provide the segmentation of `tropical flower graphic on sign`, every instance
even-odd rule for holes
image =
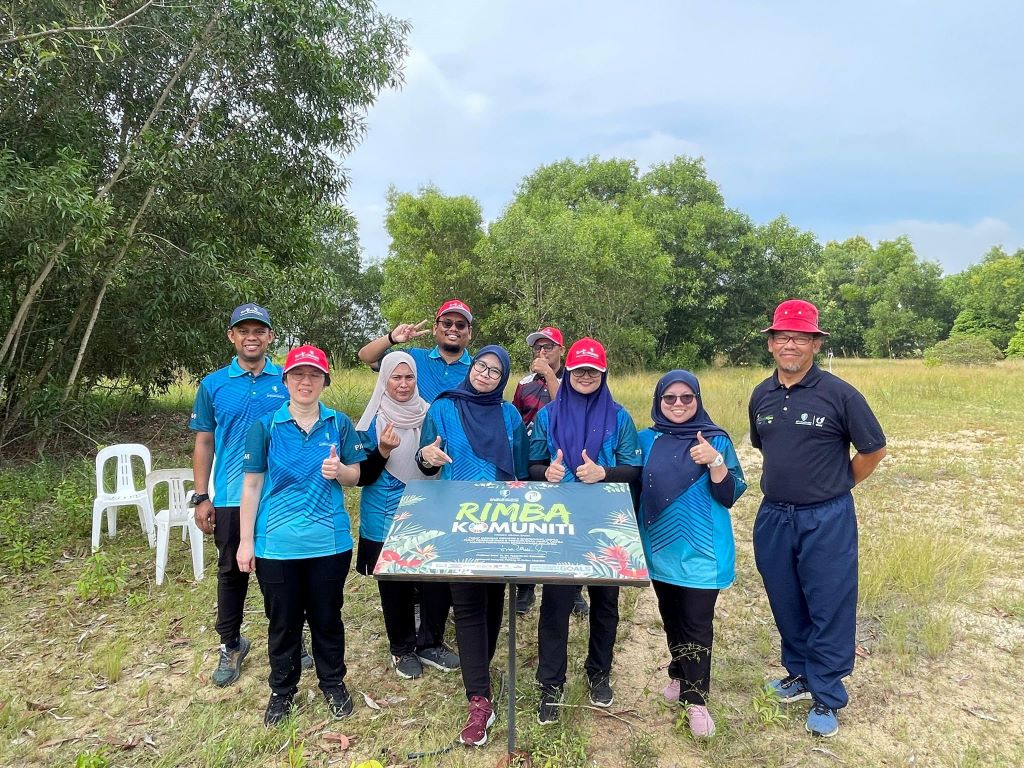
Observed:
[[[442,530],[426,530],[420,525],[405,523],[411,516],[409,512],[400,512],[394,518],[388,538],[388,547],[382,550],[374,570],[376,574],[401,572],[419,568],[437,557],[437,547],[429,542],[444,535]],[[416,504],[422,497],[404,496],[399,506]],[[406,504],[407,498],[412,500]]]
[[[630,526],[631,510],[621,510],[611,514],[608,519],[608,527],[591,529],[589,533],[598,538],[597,551],[588,551],[584,556],[594,570],[594,575],[606,578],[648,578],[648,572],[638,531],[635,526]]]

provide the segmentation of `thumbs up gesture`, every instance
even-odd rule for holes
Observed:
[[[335,446],[331,444],[329,456],[323,462],[321,468],[322,477],[327,480],[333,480],[338,478],[341,470],[342,464],[336,450]]]
[[[545,469],[545,477],[548,482],[557,483],[561,482],[564,477],[566,472],[561,449],[558,449],[554,461]]]
[[[585,448],[581,453],[582,463],[576,471],[576,476],[581,482],[588,483],[595,483],[604,480],[607,474],[605,468],[593,462],[588,455]]]
[[[691,447],[690,451],[691,459],[697,464],[704,465],[708,465],[716,461],[720,455],[718,451],[703,437],[702,432],[698,431],[697,436],[697,442]]]
[[[439,435],[434,442],[420,449],[421,462],[426,466],[433,467],[441,466],[452,462],[452,460],[441,448],[442,439]]]
[[[401,444],[401,439],[394,429],[392,423],[388,423],[385,429],[380,433],[378,445],[378,450],[385,459],[389,458],[391,452]]]

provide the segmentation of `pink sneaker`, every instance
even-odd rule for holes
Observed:
[[[680,681],[677,679],[672,679],[668,685],[663,690],[663,695],[666,702],[671,703],[678,703],[680,692]]]
[[[686,707],[688,724],[693,737],[703,739],[712,737],[715,732],[715,724],[708,710],[705,706],[693,705]]]
[[[495,717],[491,702],[483,696],[472,696],[469,703],[469,716],[467,724],[462,730],[459,737],[460,742],[467,745],[479,747],[485,745],[487,741],[487,728],[494,723]]]

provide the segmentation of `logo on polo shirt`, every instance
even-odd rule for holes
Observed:
[[[805,412],[801,414],[799,419],[795,423],[796,425],[811,426],[817,427],[819,428],[823,426],[825,422],[825,416],[816,416]]]
[[[756,424],[759,425],[765,424],[770,425],[773,423],[774,418],[774,414],[761,415],[763,414],[757,414],[756,419]]]

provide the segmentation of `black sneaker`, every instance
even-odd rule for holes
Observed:
[[[265,711],[264,720],[265,727],[272,727],[277,725],[291,714],[294,707],[292,695],[280,695],[272,692]]]
[[[418,678],[422,675],[423,671],[422,663],[415,653],[410,653],[412,652],[399,655],[392,655],[392,662],[398,677],[405,679],[413,679]]]
[[[314,667],[314,660],[312,656],[308,651],[304,639],[301,648],[301,658],[300,662],[302,670],[308,670]]]
[[[219,687],[226,687],[239,679],[242,662],[250,650],[250,640],[240,636],[239,645],[236,649],[229,649],[224,645],[220,645],[220,654],[218,666],[211,675],[212,682]]]
[[[422,664],[444,671],[453,671],[460,668],[460,661],[459,656],[442,644],[441,646],[420,649],[415,654]]]
[[[341,719],[352,714],[354,710],[354,703],[344,683],[341,683],[339,686],[325,690],[324,695],[329,710],[334,719]]]
[[[585,598],[583,597],[582,586],[578,586],[574,599],[572,614],[578,617],[588,617],[590,610]]]
[[[589,698],[592,705],[605,708],[612,706],[613,701],[613,691],[610,685],[610,676],[606,673],[598,673],[588,678],[589,688]]]
[[[538,710],[538,723],[543,726],[557,723],[559,719],[559,711],[563,696],[563,688],[552,686],[541,686],[540,700]]]
[[[515,608],[515,612],[519,615],[526,615],[535,602],[535,587],[532,585],[520,585],[517,589],[517,596]]]

